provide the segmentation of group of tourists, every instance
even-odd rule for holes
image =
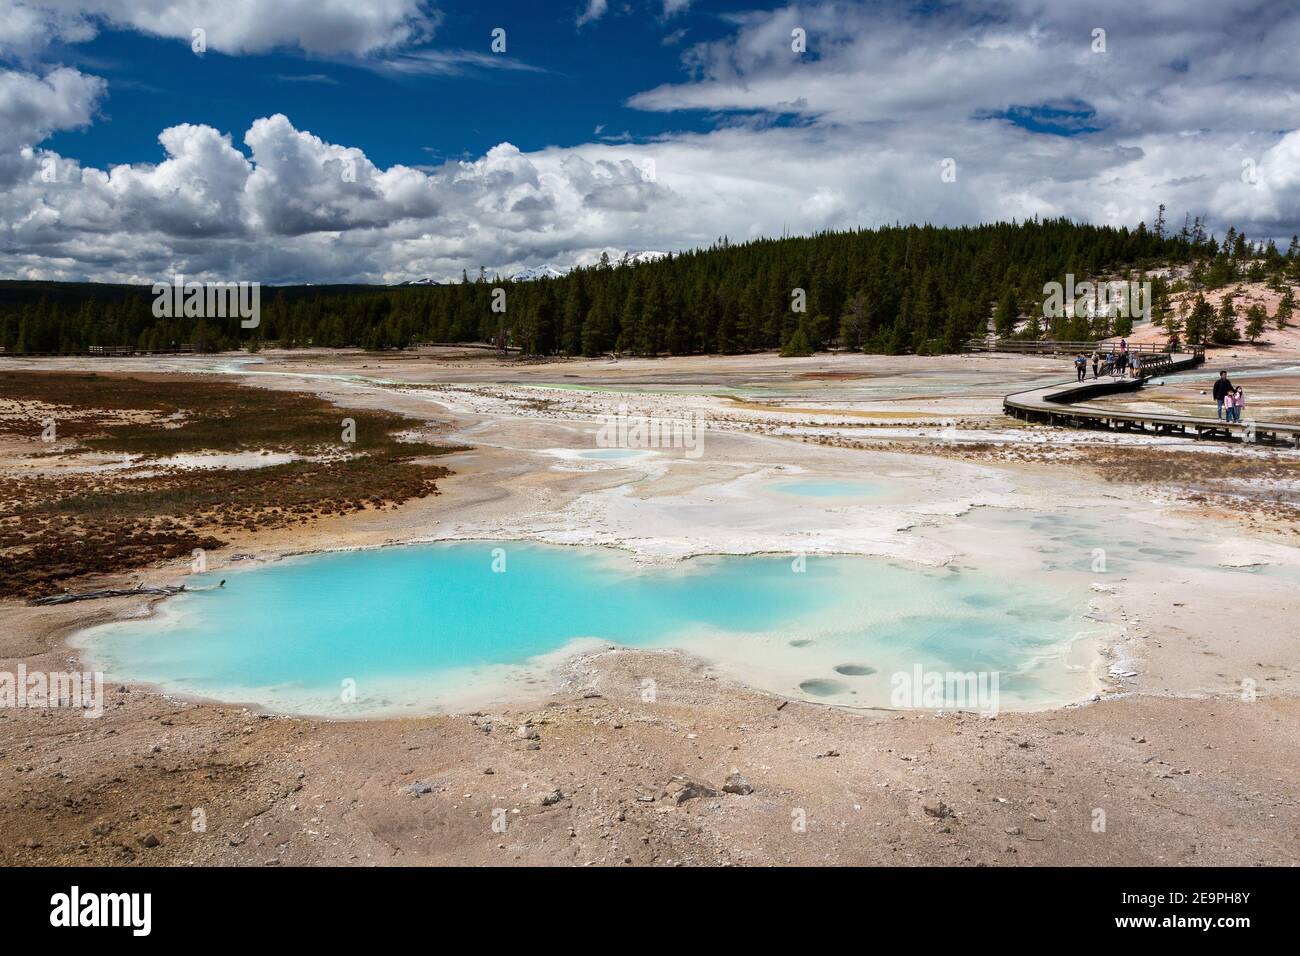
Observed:
[[[1226,370],[1221,370],[1218,378],[1215,382],[1212,394],[1216,403],[1216,418],[1231,423],[1240,423],[1244,412],[1245,402],[1243,389],[1232,384],[1228,377]]]
[[[1097,379],[1103,374],[1114,376],[1130,376],[1137,378],[1141,376],[1141,361],[1138,351],[1129,349],[1126,340],[1121,339],[1118,347],[1111,347],[1104,356],[1096,349],[1090,357],[1081,352],[1077,354],[1074,360],[1077,381],[1082,382],[1086,380],[1089,362],[1091,365],[1093,378]]]
[[[1077,382],[1087,381],[1088,366],[1091,365],[1093,379],[1097,379],[1103,374],[1139,378],[1141,374],[1141,361],[1137,350],[1128,348],[1126,340],[1121,339],[1117,347],[1110,347],[1104,356],[1099,350],[1094,350],[1090,356],[1078,351],[1074,359]],[[1213,391],[1217,419],[1230,423],[1242,423],[1245,405],[1244,391],[1229,380],[1227,370],[1222,370],[1214,384]],[[1179,344],[1177,336],[1172,336],[1169,342],[1169,353],[1176,351]]]

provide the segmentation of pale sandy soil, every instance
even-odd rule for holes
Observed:
[[[1282,295],[1263,282],[1242,282],[1231,284],[1221,289],[1204,291],[1204,295],[1207,302],[1217,311],[1226,297],[1232,295],[1238,318],[1238,329],[1244,335],[1246,323],[1246,313],[1255,303],[1264,306],[1268,316],[1264,333],[1253,343],[1244,342],[1224,348],[1211,348],[1210,358],[1217,356],[1245,357],[1294,358],[1300,355],[1300,318],[1293,318],[1287,328],[1277,330],[1274,318]],[[1168,337],[1164,329],[1152,323],[1143,323],[1135,327],[1128,340],[1134,343],[1164,343]],[[1196,298],[1196,292],[1183,292],[1170,297],[1171,310],[1184,317],[1191,310]]]
[[[1078,557],[1069,542],[1024,522],[1123,517],[1126,533],[1174,549],[1096,578],[1086,613],[1105,635],[1094,643],[1096,696],[1056,710],[983,716],[837,709],[752,689],[742,667],[678,653],[610,650],[564,662],[544,681],[467,713],[371,722],[280,718],[229,705],[180,701],[141,687],[111,687],[106,717],[90,721],[67,711],[0,711],[0,861],[8,863],[536,863],[1293,864],[1299,861],[1300,654],[1296,646],[1295,528],[1250,528],[1251,504],[1218,512],[1191,501],[1178,482],[1106,481],[1086,467],[1020,459],[1024,448],[1090,444],[1142,456],[1151,446],[1140,438],[1023,427],[999,415],[1004,392],[1062,379],[1060,360],[998,356],[921,358],[829,356],[783,361],[770,357],[522,363],[442,350],[385,359],[353,353],[269,354],[236,366],[229,358],[150,361],[148,370],[242,369],[251,385],[318,392],[345,407],[390,408],[424,422],[434,435],[466,444],[436,498],[241,539],[209,560],[218,569],[236,553],[269,560],[290,552],[452,538],[491,538],[613,545],[653,563],[713,552],[862,553],[927,564],[1000,565]],[[145,610],[137,598],[52,608],[0,607],[0,669],[66,669],[77,661],[65,638],[83,626]],[[632,415],[707,419],[702,456],[693,460],[675,450],[632,462],[589,462],[556,451],[594,447],[599,418],[625,405]],[[888,478],[902,493],[887,510],[774,507],[755,487],[766,475]],[[1224,470],[1264,455],[1270,467],[1290,468],[1297,453],[1169,443]],[[737,769],[754,791],[681,798],[684,779],[718,790]],[[1279,407],[1300,395],[1285,365],[1263,366]],[[159,567],[142,576],[154,584],[184,580],[183,567]],[[975,462],[964,450],[990,441],[1006,453]],[[655,679],[656,700],[642,700],[644,678]],[[884,448],[829,447],[863,438]],[[536,740],[515,734],[531,720]]]

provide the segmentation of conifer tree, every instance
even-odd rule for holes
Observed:
[[[1004,292],[996,310],[994,318],[994,331],[999,338],[1010,338],[1015,332],[1018,319],[1018,309],[1015,297],[1014,290],[1008,287]]]
[[[1211,332],[1213,342],[1224,344],[1235,342],[1238,338],[1237,318],[1233,295],[1227,295],[1223,300]]]
[[[1254,343],[1264,332],[1267,314],[1263,305],[1255,302],[1247,311],[1245,333],[1249,342]]]
[[[811,356],[814,352],[812,345],[809,340],[806,323],[800,322],[790,338],[781,349],[780,354],[783,357]]]
[[[1215,310],[1205,299],[1203,294],[1198,293],[1196,300],[1186,322],[1186,336],[1189,344],[1204,344],[1209,336],[1211,328],[1215,320]]]
[[[1274,317],[1277,329],[1281,330],[1287,328],[1290,322],[1294,308],[1293,290],[1288,286],[1283,293],[1276,311]]]

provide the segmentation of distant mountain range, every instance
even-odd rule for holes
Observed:
[[[628,254],[628,264],[637,264],[650,262],[664,258],[669,254],[665,252],[648,250]]]
[[[507,277],[512,281],[529,281],[547,278],[560,278],[567,274],[568,269],[560,270],[549,264],[545,264],[538,266],[529,266]]]
[[[545,278],[561,278],[571,270],[567,268],[561,269],[547,263],[539,266],[531,266],[513,274],[509,278],[513,281],[528,281]],[[610,262],[615,266],[626,264],[635,265],[654,261],[665,257],[667,253],[650,250],[644,250],[635,252],[628,252],[623,256],[617,257],[611,256]]]
[[[528,266],[506,277],[508,281],[519,282],[562,278],[571,271],[570,267],[559,268],[547,262],[536,266]],[[633,265],[651,262],[665,257],[668,253],[652,250],[644,250],[635,252],[628,252],[621,256],[611,256],[610,261],[615,266],[626,264]],[[437,286],[448,284],[432,278],[426,277],[401,283],[402,286]]]

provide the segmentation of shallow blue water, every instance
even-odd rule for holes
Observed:
[[[155,683],[176,692],[254,703],[289,712],[332,713],[343,681],[356,681],[358,715],[400,708],[434,709],[470,685],[502,677],[501,665],[519,665],[587,637],[621,645],[686,648],[777,692],[865,705],[888,705],[889,674],[916,666],[1001,671],[1003,700],[1031,704],[1061,697],[1060,670],[1037,666],[1041,658],[1059,657],[1062,643],[1074,637],[1077,596],[1012,585],[990,574],[920,570],[865,557],[808,558],[799,573],[790,557],[700,558],[671,569],[640,570],[616,552],[504,542],[471,542],[390,548],[305,557],[228,575],[226,588],[172,598],[155,619],[124,622],[88,632],[81,642],[94,662],[115,678]],[[198,585],[214,583],[209,575],[193,579]]]
[[[598,460],[611,460],[644,457],[646,453],[640,450],[630,449],[596,449],[579,453],[579,457]]]
[[[884,489],[863,481],[845,480],[840,481],[821,479],[798,479],[775,484],[774,489],[780,493],[803,497],[827,498],[832,497],[859,498],[880,496]]]

